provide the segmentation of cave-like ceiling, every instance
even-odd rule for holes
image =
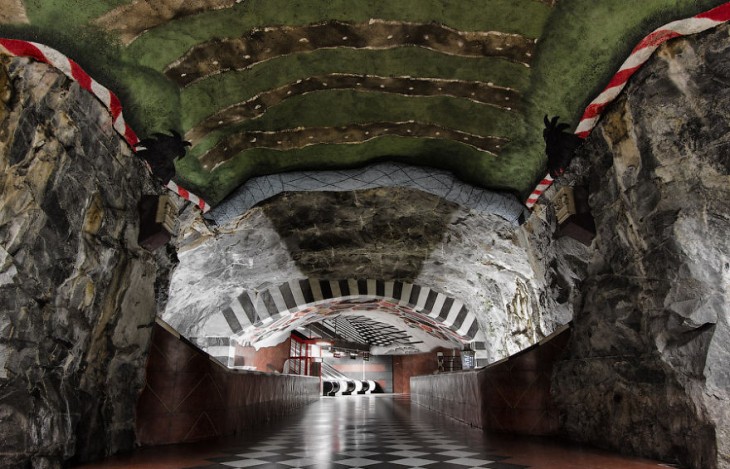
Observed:
[[[484,188],[508,190],[525,196],[545,170],[542,133],[543,114],[559,115],[574,127],[584,107],[605,85],[638,40],[658,26],[719,5],[723,0],[600,0],[408,0],[394,1],[311,0],[5,0],[0,17],[0,37],[30,40],[51,46],[79,63],[93,77],[119,95],[127,120],[140,136],[170,129],[181,131],[193,144],[189,154],[177,163],[177,180],[215,205],[251,177],[294,170],[345,169],[387,159],[450,170],[462,180]]]

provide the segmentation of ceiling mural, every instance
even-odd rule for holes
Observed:
[[[141,138],[156,132],[178,131],[193,144],[186,157],[176,161],[177,174],[173,182],[193,191],[215,206],[249,178],[297,170],[347,169],[386,159],[447,170],[463,181],[483,188],[511,191],[523,199],[546,171],[542,127],[544,114],[559,115],[575,129],[585,106],[603,89],[637,42],[656,27],[723,4],[716,0],[648,0],[643,2],[572,0],[549,1],[527,0],[426,0],[394,2],[255,0],[56,0],[45,2],[14,0],[0,13],[0,37],[36,41],[54,48],[75,61],[96,80],[119,96],[127,120]]]

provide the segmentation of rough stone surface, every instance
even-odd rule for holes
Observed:
[[[326,278],[366,278],[414,281],[432,251],[438,248],[449,227],[453,215],[458,209],[457,205],[415,190],[382,188],[363,191],[303,193],[289,193],[262,205],[263,210],[284,242],[289,253],[305,277]]]
[[[580,304],[580,293],[576,288],[583,276],[587,248],[571,238],[553,239],[556,226],[553,213],[533,217],[522,227],[515,227],[497,216],[484,214],[462,208],[451,215],[447,231],[425,261],[416,279],[417,284],[437,285],[466,304],[476,314],[485,342],[487,362],[493,362],[507,357],[535,344],[572,319],[574,308]]]
[[[231,330],[221,312],[234,298],[245,290],[261,286],[277,285],[286,282],[290,277],[301,278],[307,277],[300,272],[286,249],[284,242],[277,233],[270,221],[260,209],[254,209],[238,219],[214,231],[208,228],[201,217],[189,213],[181,221],[180,234],[177,239],[179,264],[172,273],[168,302],[160,317],[184,336],[190,338],[230,336]]]
[[[59,467],[65,461],[95,458],[132,447],[134,440],[134,406],[144,383],[144,363],[155,312],[156,265],[152,255],[137,246],[138,218],[136,206],[142,192],[153,192],[144,166],[133,157],[112,129],[109,114],[97,100],[55,70],[38,63],[16,58],[9,66],[13,92],[7,117],[0,124],[0,449],[0,467]]]
[[[636,77],[590,138],[586,153],[591,206],[599,232],[584,288],[585,304],[575,319],[575,331],[569,357],[555,369],[554,390],[562,408],[564,429],[571,437],[628,452],[679,462],[693,468],[730,468],[730,327],[728,315],[730,275],[730,237],[728,130],[730,119],[730,55],[729,28],[725,25],[710,33],[667,43]]]
[[[553,240],[554,217],[536,217],[523,227],[518,227],[497,215],[475,212],[424,192],[403,188],[381,188],[362,191],[289,193],[268,200],[239,218],[212,231],[199,221],[184,231],[180,238],[179,265],[173,274],[170,297],[163,319],[187,337],[231,335],[231,331],[221,311],[244,290],[260,290],[292,280],[305,278],[336,279],[349,278],[399,280],[425,286],[461,300],[476,315],[487,350],[482,352],[484,360],[495,361],[532,345],[570,320],[576,299],[575,280],[583,275],[570,261],[571,256],[557,253],[584,252],[585,248],[570,239]]]

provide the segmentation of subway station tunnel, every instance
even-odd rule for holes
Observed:
[[[5,0],[0,15],[0,467],[466,467],[517,468],[584,467],[730,468],[730,387],[728,154],[730,5],[721,1],[518,0],[365,2],[251,0],[137,1]],[[547,159],[543,128],[557,114],[581,145],[556,173]],[[191,144],[174,161],[172,180],[160,180],[154,134],[179,135]]]

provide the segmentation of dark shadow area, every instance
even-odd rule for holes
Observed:
[[[429,255],[442,241],[457,205],[426,193],[414,190],[389,188],[351,192],[327,192],[283,193],[264,203],[261,208],[273,224],[299,268],[305,276],[317,278],[365,278],[412,281],[416,278]]]

